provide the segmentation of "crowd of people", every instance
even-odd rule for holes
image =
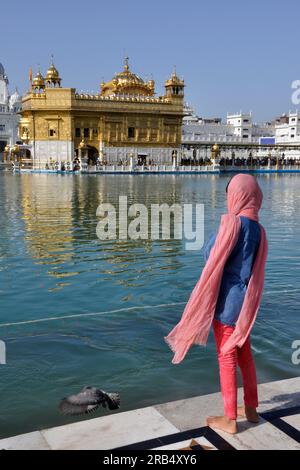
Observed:
[[[273,167],[277,166],[281,167],[292,166],[296,166],[300,165],[300,158],[286,158],[283,153],[281,157],[254,157],[250,156],[247,158],[233,156],[230,158],[221,158],[215,161],[222,167],[232,166],[239,167]],[[202,158],[189,158],[183,157],[177,164],[177,166],[190,166],[194,167],[201,166],[209,166],[214,163],[210,157]],[[86,162],[88,166],[92,165],[99,166],[106,166],[111,164],[105,160],[100,161],[99,157],[95,157],[93,158],[88,158]],[[141,166],[150,167],[159,164],[151,159],[147,159],[139,159],[136,163],[137,166]],[[129,166],[130,163],[128,159],[120,159],[117,164],[117,166]],[[78,157],[76,157],[73,162],[73,169],[77,170],[80,169],[80,161]]]
[[[295,166],[300,165],[300,158],[286,158],[284,155],[279,158],[269,157],[262,157],[258,158],[254,157],[242,158],[240,157],[222,158],[218,161],[219,165],[223,167],[230,166],[236,166],[241,167],[246,166],[250,167],[255,166],[260,166],[264,167],[273,166]],[[181,166],[207,166],[213,163],[211,159],[207,157],[208,158],[181,158]]]

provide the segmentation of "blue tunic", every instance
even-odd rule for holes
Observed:
[[[215,319],[226,325],[234,326],[238,318],[244,299],[248,283],[250,279],[253,266],[259,245],[261,236],[260,227],[258,223],[245,217],[241,216],[241,228],[238,240],[234,248],[225,265],[215,312]],[[206,262],[216,239],[217,233],[212,233],[204,247],[204,257]]]

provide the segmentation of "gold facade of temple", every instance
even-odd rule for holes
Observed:
[[[126,57],[123,71],[115,75],[113,79],[106,83],[101,83],[101,89],[99,93],[94,95],[77,93],[75,88],[62,88],[59,74],[53,63],[44,78],[39,70],[32,82],[30,91],[23,97],[20,127],[20,136],[24,142],[32,145],[32,155],[45,161],[51,155],[59,159],[60,153],[64,153],[62,159],[71,160],[84,144],[91,155],[99,155],[102,148],[127,148],[178,149],[181,144],[184,90],[184,81],[178,78],[175,71],[165,85],[165,96],[155,97],[155,84],[153,80],[146,82],[131,71]],[[60,147],[57,143],[65,145]]]

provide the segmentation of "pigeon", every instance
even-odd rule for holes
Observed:
[[[104,408],[108,407],[111,411],[120,408],[120,397],[118,393],[106,393],[106,392],[91,386],[86,386],[77,394],[71,395],[68,397],[62,399],[59,405],[59,409],[62,414],[67,415],[74,415],[87,414],[95,411],[101,404]]]

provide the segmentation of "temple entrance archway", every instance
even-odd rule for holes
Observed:
[[[88,148],[88,152],[87,161],[88,165],[96,165],[97,159],[99,155],[99,151],[94,147],[89,145],[86,147]]]
[[[81,160],[85,162],[89,165],[95,165],[97,161],[97,159],[99,155],[99,150],[95,147],[89,145],[85,145],[84,149],[79,148],[75,149],[75,158],[80,158],[81,155]]]

